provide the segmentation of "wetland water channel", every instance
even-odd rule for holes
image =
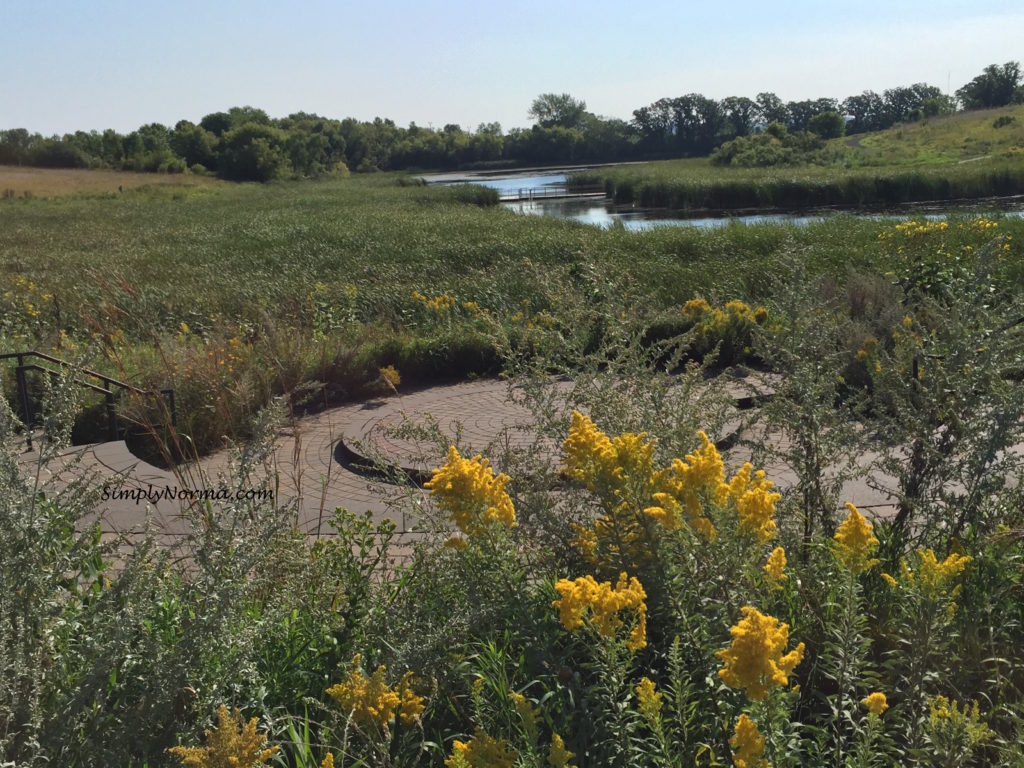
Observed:
[[[495,172],[431,174],[423,177],[430,184],[448,184],[471,183],[496,189],[503,199],[502,205],[518,213],[568,219],[603,228],[619,226],[631,231],[640,231],[658,228],[687,226],[708,229],[727,226],[732,223],[751,224],[763,223],[805,225],[843,214],[881,218],[904,218],[916,216],[934,220],[943,219],[952,214],[1000,215],[1024,218],[1024,197],[992,198],[976,201],[968,205],[928,204],[908,205],[904,209],[891,211],[833,210],[816,210],[796,213],[776,212],[741,212],[712,215],[706,213],[685,217],[680,211],[648,209],[617,205],[606,198],[594,195],[575,197],[558,195],[565,187],[567,178],[576,168]]]

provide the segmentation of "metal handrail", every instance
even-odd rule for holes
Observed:
[[[498,198],[503,202],[516,201],[525,201],[544,198],[584,196],[604,194],[606,190],[602,186],[576,188],[572,188],[567,185],[560,185],[556,186],[548,186],[537,188],[519,188],[518,190],[501,193]]]
[[[120,434],[117,418],[114,387],[139,395],[149,397],[160,396],[166,401],[172,427],[177,425],[176,403],[173,389],[163,389],[156,391],[144,390],[99,372],[77,366],[65,360],[34,350],[26,351],[0,354],[0,361],[15,359],[17,363],[15,370],[18,393],[27,439],[27,446],[30,451],[33,447],[32,438],[34,419],[29,401],[26,375],[27,371],[37,371],[56,377],[62,376],[63,372],[35,363],[27,363],[26,358],[36,358],[73,370],[102,382],[103,387],[76,377],[70,380],[76,384],[105,396],[108,419],[108,440],[119,440]]]

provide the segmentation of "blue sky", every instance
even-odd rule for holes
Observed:
[[[46,134],[111,127],[126,132],[148,122],[174,123],[238,105],[256,105],[276,117],[300,110],[336,117],[390,117],[400,125],[458,123],[468,128],[496,119],[505,128],[528,125],[527,111],[533,98],[543,92],[571,93],[598,114],[629,119],[633,110],[661,98],[697,92],[716,98],[772,90],[785,100],[847,95],[923,81],[953,91],[993,63],[1024,60],[1024,2],[952,2],[947,0],[835,3],[828,0],[769,2],[619,2],[378,0],[360,2],[229,0],[154,2],[147,0],[0,0],[0,128],[23,127]]]

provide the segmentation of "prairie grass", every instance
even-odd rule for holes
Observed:
[[[113,195],[123,191],[150,188],[164,188],[187,189],[195,187],[211,187],[219,184],[218,179],[190,174],[158,174],[108,170],[66,169],[48,169],[18,166],[0,165],[0,199],[8,199],[40,197],[44,198],[87,195]]]

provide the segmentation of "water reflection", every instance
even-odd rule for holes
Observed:
[[[684,218],[672,213],[638,209],[618,209],[611,203],[592,200],[564,199],[560,200],[541,200],[506,203],[505,207],[518,213],[568,219],[603,228],[621,226],[629,231],[642,231],[665,227],[690,226],[703,229],[721,228],[735,222],[744,224],[781,223],[803,225],[822,220],[832,214],[808,215],[777,213],[730,216]]]

